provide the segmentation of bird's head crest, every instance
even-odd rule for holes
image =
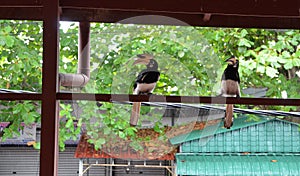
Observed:
[[[232,56],[225,61],[226,62],[228,63],[228,65],[232,65],[233,67],[237,67],[239,62],[238,59],[237,60],[235,56]]]
[[[133,65],[140,64],[148,65],[150,63],[152,62],[150,61],[154,59],[154,56],[151,54],[139,54],[133,59],[135,60],[133,64]]]

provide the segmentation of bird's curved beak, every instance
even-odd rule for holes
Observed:
[[[234,64],[233,61],[229,60],[227,60],[226,63],[230,64],[228,65],[233,65]]]
[[[145,58],[134,58],[135,61],[134,61],[133,65],[140,64],[144,64],[145,65],[149,64],[150,60],[151,59]]]
[[[230,65],[235,65],[237,63],[237,59],[234,57],[232,57],[224,61],[226,62]]]

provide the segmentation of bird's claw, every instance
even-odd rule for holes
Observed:
[[[152,93],[141,92],[140,95],[152,95]]]

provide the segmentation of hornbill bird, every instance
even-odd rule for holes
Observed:
[[[154,60],[154,56],[150,54],[140,54],[135,58],[134,65],[139,64],[143,64],[147,66],[147,68],[141,71],[138,75],[134,84],[134,87],[133,94],[139,95],[142,94],[151,94],[155,87],[157,82],[158,81],[160,77],[160,73],[158,70],[158,63]],[[132,126],[136,126],[139,118],[141,102],[134,102],[133,105],[130,121],[130,125]]]
[[[221,81],[222,81],[221,86],[221,95],[225,97],[235,97],[239,98],[240,96],[240,88],[239,83],[240,85],[240,79],[238,71],[239,63],[239,61],[233,56],[232,56],[226,60],[227,61],[224,61],[228,63],[227,67],[224,71]],[[228,129],[233,125],[233,104],[227,104],[226,106],[226,110],[224,122],[224,127]]]

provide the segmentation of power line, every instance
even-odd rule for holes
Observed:
[[[199,105],[193,104],[173,103],[169,103],[149,102],[142,102],[142,105],[147,106],[160,107],[179,108],[189,108],[203,110],[216,110],[225,111],[225,107],[210,105]],[[256,110],[250,109],[234,108],[234,112],[236,113],[247,114],[266,115],[277,116],[287,116],[300,117],[300,112],[287,112],[283,111],[267,110]],[[112,103],[125,104],[133,104],[130,102],[114,102]]]
[[[179,108],[189,108],[203,110],[214,110],[225,111],[225,107],[218,106],[212,105],[195,104],[175,103],[152,102],[142,102],[142,105],[145,106],[161,107],[178,109]],[[283,111],[267,110],[256,110],[250,109],[234,108],[234,112],[236,113],[249,114],[264,115],[279,116],[283,116],[300,117],[300,112],[287,112]],[[19,90],[0,89],[0,93],[35,93],[35,92],[20,90]],[[133,103],[128,101],[120,102],[116,101],[112,101],[112,103],[121,104],[126,104],[130,105]]]

